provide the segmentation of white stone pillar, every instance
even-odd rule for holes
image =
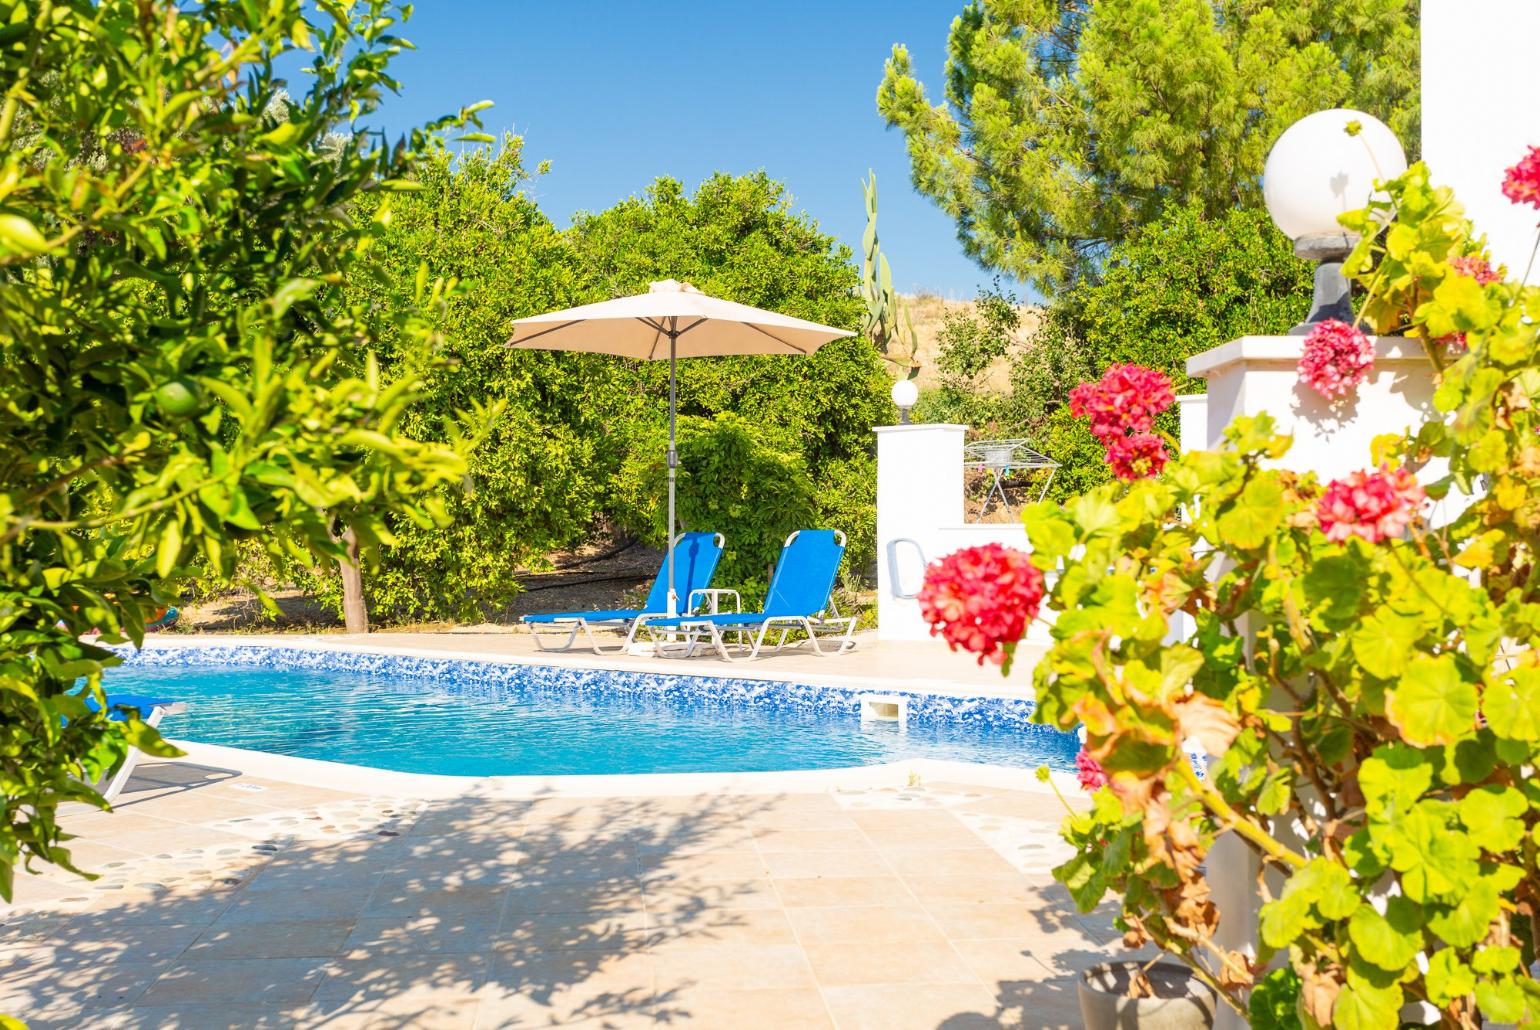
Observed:
[[[1298,378],[1297,366],[1305,343],[1303,336],[1256,336],[1240,338],[1188,359],[1187,374],[1208,380],[1205,442],[1189,441],[1189,410],[1183,406],[1183,446],[1222,447],[1224,430],[1234,418],[1267,413],[1275,419],[1278,431],[1293,436],[1293,446],[1278,464],[1299,471],[1314,471],[1324,481],[1374,466],[1369,446],[1375,436],[1414,430],[1432,414],[1433,374],[1431,365],[1417,340],[1388,337],[1374,339],[1374,367],[1352,396],[1330,403]],[[1254,954],[1260,901],[1255,887],[1260,864],[1240,837],[1230,833],[1218,839],[1206,862],[1214,900],[1222,916],[1215,943]],[[1215,1030],[1242,1030],[1247,1022],[1223,1005],[1216,1016]],[[1425,480],[1443,474],[1440,467],[1430,467],[1421,474]]]
[[[959,425],[920,424],[877,427],[878,450],[877,495],[878,637],[885,640],[928,640],[929,634],[914,597],[922,583],[926,563],[939,557],[934,542],[937,528],[962,525],[964,514],[963,450],[966,427]]]
[[[1303,348],[1303,336],[1247,336],[1187,359],[1187,374],[1208,380],[1206,448],[1221,447],[1225,427],[1236,417],[1269,413],[1280,431],[1294,437],[1294,444],[1279,465],[1300,471],[1314,470],[1324,481],[1373,466],[1369,446],[1375,436],[1417,429],[1432,413],[1432,368],[1418,340],[1387,336],[1374,339],[1374,367],[1352,397],[1331,403],[1298,378],[1297,367]]]
[[[1533,207],[1518,207],[1500,193],[1504,171],[1540,142],[1540,88],[1534,58],[1535,41],[1540,38],[1540,4],[1530,0],[1423,0],[1421,7],[1421,95],[1422,153],[1435,183],[1452,186],[1479,234],[1486,233],[1495,262],[1506,264],[1515,279],[1523,274],[1535,241],[1537,213]]]

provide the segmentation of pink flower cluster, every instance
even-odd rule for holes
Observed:
[[[1090,756],[1083,746],[1076,757],[1077,772],[1079,783],[1082,789],[1091,793],[1108,782],[1108,777],[1105,771],[1098,761]]]
[[[1320,527],[1328,539],[1340,543],[1356,536],[1370,543],[1377,543],[1400,535],[1417,518],[1427,496],[1413,475],[1405,469],[1385,467],[1377,470],[1354,472],[1346,478],[1332,481],[1317,504],[1316,513]]]
[[[1099,381],[1083,383],[1075,387],[1069,396],[1071,414],[1089,419],[1091,432],[1105,446],[1108,463],[1118,478],[1128,480],[1158,475],[1169,457],[1164,441],[1154,431],[1156,416],[1176,401],[1169,377],[1158,371],[1135,365],[1113,365],[1108,367]]]
[[[978,654],[981,666],[987,659],[1001,665],[1006,657],[1001,645],[1021,640],[1028,623],[1038,614],[1045,592],[1044,576],[1025,552],[994,543],[959,550],[930,565],[918,598],[923,619],[931,625],[931,634],[942,636],[953,650],[961,649]]]
[[[1355,327],[1334,319],[1329,319],[1316,324],[1306,336],[1298,370],[1301,379],[1326,398],[1333,399],[1348,394],[1362,382],[1373,365],[1373,347],[1367,336]]]
[[[1458,273],[1474,278],[1478,284],[1483,285],[1502,281],[1502,271],[1492,267],[1488,258],[1481,255],[1469,255],[1450,258],[1448,263]]]
[[[1540,147],[1532,146],[1524,157],[1513,166],[1507,169],[1502,187],[1503,194],[1515,204],[1527,204],[1540,209]]]

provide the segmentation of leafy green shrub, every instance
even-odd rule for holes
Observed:
[[[252,540],[279,560],[335,561],[347,529],[372,549],[383,532],[382,513],[395,510],[426,526],[444,520],[436,489],[463,476],[466,454],[495,410],[454,424],[437,446],[412,439],[400,425],[432,363],[435,325],[452,285],[420,279],[378,318],[362,319],[339,286],[368,271],[369,250],[383,219],[353,218],[358,200],[394,191],[426,142],[421,131],[393,144],[370,135],[336,136],[332,131],[374,111],[402,42],[389,33],[399,13],[383,0],[316,7],[296,0],[180,5],[162,0],[60,0],[46,5],[0,0],[0,81],[7,83],[0,118],[0,512],[0,896],[10,897],[15,864],[34,859],[70,865],[55,811],[66,799],[105,805],[88,786],[132,745],[162,755],[167,747],[137,718],[113,723],[87,705],[102,700],[100,673],[117,657],[79,637],[100,628],[104,644],[141,640],[145,621],[195,559],[221,578],[233,574],[238,543]],[[379,318],[396,325],[400,351],[414,356],[391,376],[368,359],[343,367],[376,343],[370,327]],[[310,90],[300,97],[284,94],[275,64],[295,65],[309,51]]]
[[[688,416],[679,418],[676,531],[712,531],[724,534],[727,546],[716,574],[717,584],[741,590],[745,604],[758,604],[766,593],[770,573],[786,537],[795,530],[818,525],[814,485],[795,443],[785,434],[777,434],[729,413],[710,419]],[[654,546],[664,547],[667,537],[667,505],[666,426],[640,438],[621,470],[618,492],[625,507],[622,522]]]
[[[1234,421],[1220,450],[1187,452],[1157,478],[1100,486],[1063,505],[1038,505],[1024,515],[1038,568],[1059,572],[1050,595],[1054,647],[1034,669],[1035,717],[1068,730],[1082,724],[1097,781],[1091,809],[1070,815],[1063,830],[1076,855],[1054,871],[1083,910],[1119,894],[1126,933],[1180,955],[1228,1002],[1263,1026],[1397,1028],[1404,1004],[1427,1002],[1445,1027],[1540,1023],[1540,983],[1531,972],[1540,953],[1540,794],[1533,774],[1540,757],[1540,624],[1535,557],[1540,547],[1540,326],[1540,288],[1495,275],[1451,191],[1433,187],[1421,163],[1384,185],[1387,198],[1342,219],[1362,240],[1344,268],[1366,291],[1361,317],[1368,333],[1401,332],[1424,346],[1437,387],[1425,423],[1377,438],[1361,470],[1330,483],[1278,466],[1292,444],[1266,415]],[[1215,929],[1245,913],[1218,910],[1208,876],[1249,868],[1213,850],[1222,837],[1246,848],[1261,904],[1256,959],[1219,945]],[[1193,739],[1213,758],[1200,777],[1184,748]],[[1429,517],[1427,499],[1449,499],[1441,519]],[[1257,979],[1275,959],[1290,969]]]
[[[1056,352],[1069,351],[1091,367],[1093,379],[1111,364],[1132,362],[1170,374],[1179,394],[1203,390],[1185,374],[1185,359],[1240,336],[1284,333],[1308,315],[1314,267],[1293,255],[1291,242],[1275,227],[1264,210],[1236,207],[1217,217],[1205,217],[1197,207],[1168,205],[1158,220],[1142,227],[1112,251],[1098,279],[1081,283],[1053,306],[1032,350],[1043,353],[1029,358],[1017,381],[1037,391],[1036,403],[1052,406],[1062,402],[1061,381],[1051,370],[1074,365]]]
[[[445,490],[447,526],[423,526],[395,516],[389,520],[392,541],[365,582],[370,610],[381,620],[412,618],[476,620],[512,599],[519,589],[514,569],[540,565],[547,552],[579,541],[600,510],[639,412],[616,360],[590,355],[508,350],[509,320],[576,303],[576,255],[528,195],[521,140],[507,136],[500,145],[451,154],[440,146],[420,161],[411,176],[417,189],[392,199],[391,216],[376,246],[379,275],[352,281],[348,295],[364,310],[385,312],[422,277],[456,279],[462,289],[446,302],[440,324],[440,361],[426,377],[425,390],[402,423],[417,438],[441,441],[453,428],[454,413],[471,398],[502,404],[502,413],[468,463],[466,487]],[[381,358],[387,368],[409,367],[414,358],[388,321],[380,320]],[[330,569],[322,581],[328,593],[337,591]]]
[[[1308,315],[1312,288],[1312,266],[1294,256],[1290,242],[1273,225],[1264,211],[1236,208],[1217,218],[1205,217],[1197,207],[1168,205],[1159,220],[1144,226],[1111,251],[1100,278],[1083,280],[1048,307],[1038,332],[1012,363],[1010,391],[1000,396],[954,381],[924,392],[915,414],[925,421],[958,421],[994,436],[1024,436],[1062,465],[1050,495],[1062,500],[1110,478],[1101,452],[1082,423],[1070,417],[1065,403],[1069,390],[1079,383],[1098,378],[1110,364],[1141,364],[1167,373],[1182,393],[1203,391],[1185,372],[1186,359],[1244,334],[1282,334]],[[990,339],[992,295],[984,294],[982,312],[950,335],[968,358],[955,358],[960,367],[976,364],[975,353],[991,353],[973,341]],[[1176,415],[1168,412],[1158,426],[1169,434],[1177,431]]]
[[[667,365],[604,356],[505,349],[509,319],[644,290],[653,279],[682,278],[715,295],[855,330],[863,312],[850,252],[786,205],[781,186],[764,175],[711,177],[690,196],[673,180],[661,179],[645,194],[596,214],[579,214],[569,232],[557,232],[528,194],[520,140],[509,136],[500,146],[451,155],[439,148],[415,168],[413,192],[396,196],[378,246],[379,276],[350,282],[350,295],[363,310],[386,312],[424,276],[454,278],[460,289],[444,305],[439,334],[440,362],[427,372],[425,394],[402,421],[413,434],[434,441],[452,429],[451,415],[468,397],[501,402],[504,411],[470,459],[465,488],[444,491],[447,528],[390,519],[391,542],[364,583],[375,618],[478,619],[519,592],[515,568],[541,566],[545,552],[575,543],[604,515],[634,527],[652,526],[653,514],[638,518],[637,463],[662,457],[658,436],[667,405]],[[888,420],[887,384],[875,348],[866,338],[832,342],[810,357],[729,357],[684,361],[679,366],[680,413],[708,419],[732,412],[770,435],[799,462],[821,497],[835,499],[848,487],[869,496],[874,489],[871,427]],[[398,347],[392,323],[383,317],[377,326],[384,368],[415,367],[411,350]],[[336,569],[322,565],[299,575],[302,586],[340,602]],[[853,539],[871,539],[875,515],[847,506],[840,510]]]
[[[788,205],[782,186],[761,173],[743,176],[713,175],[688,196],[676,180],[658,179],[641,198],[630,198],[601,213],[577,215],[568,234],[587,301],[645,291],[651,281],[672,278],[690,282],[708,294],[857,332],[856,336],[831,342],[809,357],[726,357],[684,361],[678,365],[680,413],[710,417],[731,412],[758,426],[787,430],[815,478],[831,462],[873,450],[872,428],[891,419],[887,379],[874,343],[859,334],[864,306],[858,294],[859,272],[848,249]],[[634,395],[650,417],[666,409],[668,378],[667,362],[613,362],[616,382]]]

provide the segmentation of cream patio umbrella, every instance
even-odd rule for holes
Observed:
[[[652,283],[648,292],[516,320],[507,346],[512,348],[575,351],[612,354],[641,360],[669,360],[668,533],[668,616],[679,614],[674,577],[675,486],[677,461],[675,438],[677,387],[676,364],[679,358],[738,355],[810,355],[826,342],[853,334],[847,331],[708,296],[687,283],[668,280]]]

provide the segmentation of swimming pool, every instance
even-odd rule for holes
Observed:
[[[187,701],[187,713],[166,718],[160,728],[167,737],[398,771],[469,776],[778,771],[850,767],[926,758],[1072,770],[1078,745],[1075,736],[1030,723],[1031,701],[911,694],[908,727],[861,722],[857,690],[756,680],[566,668],[336,651],[244,646],[155,648],[131,654],[105,677],[109,691],[149,694]]]

